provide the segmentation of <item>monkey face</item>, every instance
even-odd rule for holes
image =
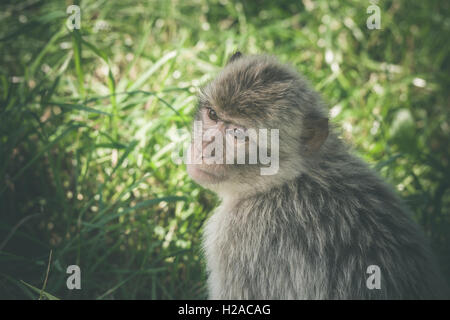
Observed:
[[[236,123],[221,119],[219,114],[210,106],[201,105],[199,108],[194,125],[193,140],[190,147],[190,160],[187,166],[188,173],[193,179],[201,184],[216,184],[225,181],[234,175],[233,172],[238,171],[242,168],[235,165],[245,165],[245,159],[249,160],[249,146],[255,141],[254,136],[248,134],[247,128]],[[239,157],[243,158],[237,164],[236,161]]]
[[[198,108],[194,124],[194,138],[191,147],[191,164],[188,164],[188,172],[193,179],[199,183],[208,186],[225,183],[253,186],[262,175],[285,176],[281,180],[297,175],[301,165],[299,160],[309,152],[317,150],[322,144],[328,133],[327,129],[321,130],[327,126],[327,121],[318,105],[317,98],[302,79],[290,68],[267,56],[245,56],[239,55],[230,61],[216,78],[201,89]]]

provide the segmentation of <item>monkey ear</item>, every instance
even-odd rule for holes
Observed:
[[[237,60],[243,56],[241,52],[240,51],[236,51],[228,60],[226,64],[227,64],[227,65],[236,60]]]
[[[302,143],[306,149],[307,153],[313,153],[319,150],[327,138],[329,133],[328,118],[323,117],[319,118],[313,117],[315,118],[307,118],[304,123],[303,133],[301,137]]]

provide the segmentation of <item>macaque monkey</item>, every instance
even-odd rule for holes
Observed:
[[[238,52],[234,54],[219,75],[200,90],[198,111],[195,119],[201,126],[200,142],[191,144],[191,159],[198,159],[187,165],[188,173],[195,181],[218,194],[222,202],[205,225],[203,244],[207,262],[209,297],[213,299],[431,299],[446,298],[446,288],[426,239],[411,218],[408,210],[390,187],[362,161],[351,153],[328,122],[327,112],[317,93],[292,68],[280,63],[273,57],[261,55],[245,56]],[[226,161],[227,155],[237,160],[235,149],[243,146],[245,151],[244,163]],[[250,146],[258,159],[251,161]],[[277,157],[266,157],[276,149]],[[214,143],[221,148],[209,148]],[[252,136],[247,133],[254,128]],[[261,171],[273,167],[271,171]]]

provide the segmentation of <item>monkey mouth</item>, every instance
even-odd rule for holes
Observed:
[[[217,166],[211,166],[210,170],[203,168],[206,166],[204,165],[199,165],[193,164],[187,166],[188,172],[192,179],[201,184],[203,183],[210,184],[215,184],[225,180],[225,176],[222,174],[220,174],[220,170],[218,170]],[[215,170],[215,172],[212,171]]]
[[[203,169],[199,167],[199,168],[196,169],[202,172],[202,173],[218,179],[219,178],[221,177],[207,170]]]

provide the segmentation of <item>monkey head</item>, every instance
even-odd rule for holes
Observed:
[[[306,169],[305,165],[320,156],[320,150],[328,135],[328,119],[318,96],[300,76],[291,68],[278,62],[274,57],[264,55],[244,56],[237,51],[230,59],[219,75],[200,90],[198,101],[198,107],[194,123],[194,137],[190,150],[190,162],[187,166],[188,173],[197,182],[219,193],[231,190],[244,193],[258,190],[262,187],[294,178]]]

